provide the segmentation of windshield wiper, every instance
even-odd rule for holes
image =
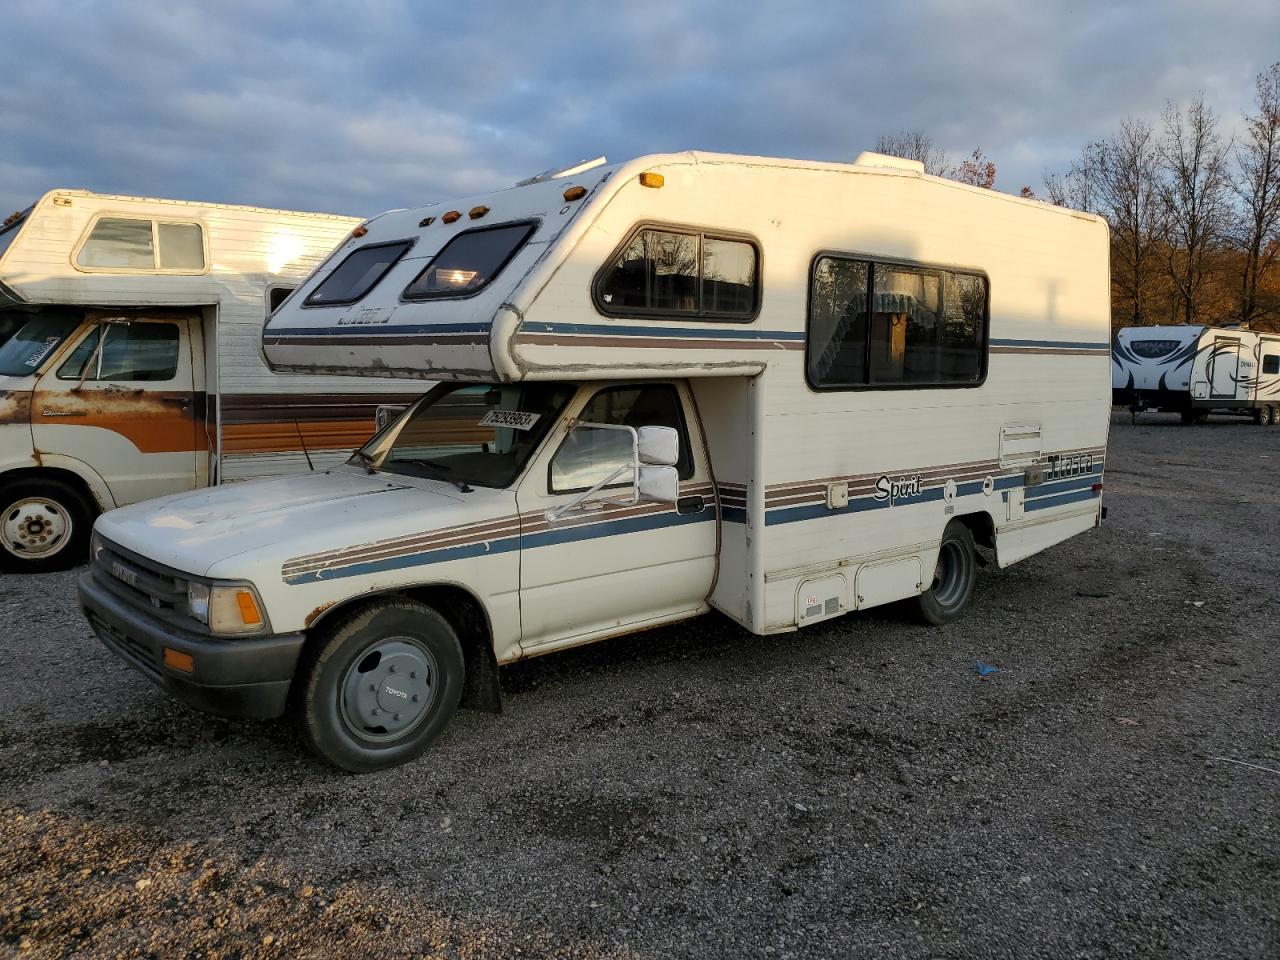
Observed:
[[[368,473],[372,475],[376,472],[374,465],[375,458],[361,449],[353,450],[352,459],[359,459],[366,469]]]
[[[452,472],[452,468],[446,464],[431,460],[421,459],[398,459],[391,462],[400,463],[410,463],[424,468],[436,470],[446,474]],[[450,477],[446,476],[441,478],[454,485],[461,492],[467,493],[472,492],[472,488],[464,482]]]

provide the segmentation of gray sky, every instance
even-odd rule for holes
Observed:
[[[1201,89],[1231,130],[1252,99],[1253,77],[1280,57],[1280,1],[1136,0],[1115,3],[981,0],[854,4],[714,2],[561,3],[297,2],[293,0],[222,0],[212,3],[61,0],[57,4],[7,0],[2,21],[6,63],[0,93],[0,212],[24,207],[48,188],[62,187],[372,215],[384,209],[499,188],[549,167],[605,153],[614,161],[649,152],[688,148],[849,161],[882,133],[917,127],[931,134],[956,162],[979,144],[998,167],[997,188],[1015,192],[1025,183],[1040,191],[1044,170],[1065,168],[1086,141],[1107,135],[1129,114],[1157,121],[1166,100],[1184,102]]]

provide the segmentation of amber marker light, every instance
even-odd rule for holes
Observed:
[[[194,669],[193,655],[165,646],[163,650],[163,662],[166,667],[188,673],[192,673]]]
[[[236,593],[236,600],[244,625],[257,625],[262,623],[262,619],[252,592],[241,590]]]
[[[490,208],[483,205],[479,205],[474,207],[469,211],[468,215],[470,219],[475,220],[481,218],[487,214]]]
[[[368,228],[364,225],[360,225],[352,231],[351,238],[360,238],[368,234]]]
[[[461,212],[454,210],[445,213],[441,218],[442,221],[447,224],[451,224],[457,221],[461,216]]]
[[[419,223],[419,228],[424,228],[430,226],[436,220],[436,216],[429,216],[423,218]]]
[[[586,195],[587,191],[585,187],[579,185],[567,188],[563,194],[563,199],[570,202],[580,199]]]
[[[659,188],[663,187],[665,181],[663,175],[653,172],[642,172],[639,176],[639,181],[642,186],[652,188]]]

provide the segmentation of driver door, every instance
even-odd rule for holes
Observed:
[[[547,520],[546,511],[567,505],[598,480],[610,475],[627,451],[586,450],[563,426],[554,432],[526,473],[516,494],[522,519],[520,597],[523,650],[540,652],[706,611],[715,576],[717,540],[716,507],[702,439],[685,411],[691,409],[684,383],[623,383],[581,391],[568,412],[570,417],[584,422],[622,425],[674,427],[680,433],[680,498],[677,504],[642,503],[628,506],[595,503],[592,508],[571,510],[555,520]],[[631,496],[630,476],[599,494],[621,500]]]
[[[105,320],[89,328],[62,361],[46,370],[34,387],[31,418],[34,444],[43,454],[58,454],[84,462],[102,476],[118,506],[171,493],[194,489],[197,481],[197,457],[205,454],[204,422],[198,395],[192,331],[199,322],[188,318],[133,318],[125,320]]]

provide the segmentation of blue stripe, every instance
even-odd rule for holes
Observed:
[[[337,326],[292,328],[277,330],[267,327],[263,336],[283,337],[300,336],[356,335],[382,335],[386,336],[432,334],[488,333],[491,325],[485,322],[475,323],[442,323],[401,325],[379,324],[349,324]]]
[[[632,337],[657,337],[803,341],[806,334],[802,331],[761,330],[742,325],[721,326],[709,328],[662,326],[632,326],[609,324],[579,323],[525,322],[521,332],[532,333],[554,333]]]
[[[1056,341],[1014,339],[1002,339],[992,338],[989,344],[993,346],[1018,347],[1034,348],[1038,347],[1109,350],[1112,345],[1108,342],[1090,342]]]
[[[711,508],[695,514],[680,514],[674,511],[653,515],[626,518],[620,520],[540,532],[526,536],[512,536],[490,541],[432,550],[363,562],[344,567],[319,570],[284,578],[289,585],[347,578],[486,555],[601,538],[714,520],[716,515]]]
[[[1102,472],[1101,467],[1097,467],[1089,472],[1059,481],[1055,481],[1027,488],[1025,499],[1030,500],[1050,496],[1069,490],[1092,486],[1100,476]]]
[[[1090,487],[1061,495],[1036,499],[1027,499],[1024,504],[1024,510],[1030,512],[1095,498],[1099,495]]]
[[[724,521],[728,522],[745,524],[747,519],[746,508],[730,507],[721,507],[721,515]]]

